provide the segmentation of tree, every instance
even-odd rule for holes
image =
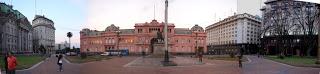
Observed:
[[[71,32],[69,32],[68,31],[67,36],[69,39],[69,49],[71,46],[71,40],[70,40],[72,36],[73,36]]]
[[[65,50],[67,53],[71,51],[71,48],[67,47],[66,46]]]
[[[315,48],[317,42],[316,39],[316,35],[315,37],[317,31],[316,18],[319,11],[316,6],[316,5],[311,3],[305,2],[301,2],[303,3],[298,3],[294,4],[297,5],[293,7],[293,11],[292,14],[293,14],[295,18],[294,20],[297,21],[298,26],[302,28],[302,35],[304,35],[303,40],[305,41],[303,41],[307,49],[306,52],[307,52],[307,56],[310,56],[311,54],[311,50]]]
[[[42,45],[40,45],[38,52],[39,50],[41,54],[46,54],[46,50],[44,46]]]
[[[314,23],[315,23],[315,16],[320,11],[316,9],[315,4],[304,2],[294,1],[288,0],[284,0],[273,4],[268,4],[270,5],[269,9],[267,6],[264,10],[263,8],[264,13],[263,28],[264,33],[261,35],[266,36],[274,36],[275,38],[274,42],[276,46],[275,46],[278,51],[279,55],[288,54],[288,49],[292,48],[290,44],[293,44],[294,41],[290,41],[290,36],[301,36],[302,34],[302,41],[300,41],[307,49],[306,48],[307,55],[310,55],[311,51],[315,47],[316,43],[315,38],[316,30],[318,29]],[[296,41],[300,40],[300,38],[293,38],[293,40],[297,40]],[[293,52],[293,50],[290,51]]]

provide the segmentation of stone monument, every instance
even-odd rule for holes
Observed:
[[[164,50],[164,38],[162,37],[162,33],[161,32],[157,32],[156,38],[153,38],[151,41],[151,47],[152,51],[151,49],[152,56],[150,57],[163,57],[165,53],[164,52],[165,48]]]

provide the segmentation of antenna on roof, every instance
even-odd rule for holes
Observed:
[[[154,14],[153,18],[155,21],[155,12],[156,14],[155,9],[156,8],[155,5],[156,4],[155,0],[154,1],[154,6],[153,4]]]
[[[37,15],[37,4],[36,0],[34,0],[35,2],[35,15]]]
[[[216,14],[215,12],[214,14],[214,22],[216,22],[217,21]]]
[[[14,0],[10,0],[11,5],[13,6],[12,1]]]
[[[45,15],[43,13],[43,9],[40,9],[40,14],[38,15]]]

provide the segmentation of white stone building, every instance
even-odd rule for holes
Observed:
[[[239,45],[245,45],[248,47],[250,47],[259,43],[260,38],[261,24],[261,20],[259,17],[255,16],[245,13],[241,14],[239,14],[232,16],[213,24],[206,27],[207,41],[206,41],[209,48],[208,47],[208,52],[214,54],[224,54],[231,53],[228,51],[236,52],[238,48],[239,50]],[[249,48],[247,48],[248,50],[249,52]]]
[[[16,52],[17,54],[28,53],[32,53],[32,27],[30,23],[26,17],[21,13],[17,10],[14,10],[11,5],[9,5],[0,2],[0,47],[1,53],[4,53],[8,51]]]
[[[68,44],[66,40],[65,42],[60,42],[62,43],[55,44],[55,50],[61,50],[66,48],[69,47],[69,42]]]
[[[53,21],[49,19],[44,16],[36,15],[32,22],[33,32],[33,37],[34,49],[39,49],[42,44],[47,50],[54,50],[55,44],[55,30],[54,23]]]

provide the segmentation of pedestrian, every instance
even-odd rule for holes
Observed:
[[[199,61],[202,62],[203,55],[201,51],[199,54]]]
[[[144,58],[146,54],[143,50],[142,53],[143,58]]]
[[[242,68],[242,56],[238,56],[239,61],[238,59],[239,67]]]
[[[13,54],[13,52],[9,52],[8,55],[7,60],[8,70],[7,74],[15,74],[16,67],[17,63],[17,59],[16,58]]]
[[[6,52],[4,56],[4,60],[3,58],[4,64],[4,71],[7,72],[8,72],[8,61],[7,63],[8,52]]]
[[[58,71],[60,72],[63,71],[62,66],[62,59],[63,57],[61,53],[57,56],[58,59],[57,64],[59,67]]]

